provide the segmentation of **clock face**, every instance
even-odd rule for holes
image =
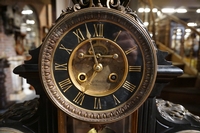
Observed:
[[[102,21],[93,21],[85,22],[75,26],[66,33],[58,43],[53,58],[52,67],[53,65],[53,73],[57,87],[61,92],[69,101],[82,108],[92,110],[106,110],[114,108],[122,104],[128,100],[134,93],[137,89],[140,84],[142,78],[143,72],[143,58],[139,47],[137,43],[128,31],[122,27],[112,22]]]
[[[128,115],[138,108],[145,100],[148,96],[153,86],[154,80],[155,82],[156,63],[154,50],[148,35],[143,28],[130,17],[119,13],[114,10],[102,8],[94,8],[91,13],[91,9],[82,9],[81,12],[75,12],[68,15],[58,22],[56,26],[54,26],[44,41],[40,55],[40,68],[42,80],[45,89],[51,100],[62,110],[68,114],[78,119],[85,121],[97,123],[109,122],[118,120]]]

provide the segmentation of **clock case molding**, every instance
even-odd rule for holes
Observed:
[[[54,104],[50,101],[45,92],[39,77],[39,65],[38,63],[41,46],[36,49],[28,52],[33,57],[29,60],[24,62],[24,64],[19,66],[14,69],[14,73],[26,79],[28,83],[32,85],[36,89],[36,94],[41,97],[22,103],[13,105],[7,112],[0,116],[0,127],[12,127],[21,131],[23,129],[28,133],[39,133],[50,132],[55,133],[60,132],[67,133],[67,126],[73,126],[66,120],[69,120],[68,116],[54,106]],[[160,132],[169,133],[187,129],[193,129],[200,130],[200,119],[197,117],[189,113],[183,114],[181,119],[175,116],[173,117],[168,117],[162,114],[164,113],[166,108],[171,109],[170,107],[161,100],[157,99],[157,97],[165,86],[172,80],[178,76],[182,75],[183,72],[180,68],[173,66],[171,62],[165,60],[165,57],[169,54],[156,48],[156,44],[154,43],[155,47],[155,51],[157,56],[157,75],[155,83],[152,92],[142,106],[140,107],[133,113],[135,117],[133,117],[132,129],[139,133],[158,133]],[[109,4],[105,1],[101,3],[94,3],[90,1],[88,4],[81,1],[74,1],[75,5],[63,11],[60,18],[69,13],[74,11],[81,10],[81,8],[88,8],[95,5],[101,6]],[[133,11],[125,5],[120,5],[120,1],[116,1],[118,3],[106,5],[117,10],[123,11],[130,14],[139,23],[144,26],[141,21]],[[129,3],[125,1],[124,3]]]

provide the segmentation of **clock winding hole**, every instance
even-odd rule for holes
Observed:
[[[79,73],[78,75],[78,79],[80,82],[84,82],[87,81],[87,75],[84,73]]]
[[[115,73],[111,73],[109,76],[109,81],[112,82],[116,82],[118,78],[118,75]]]

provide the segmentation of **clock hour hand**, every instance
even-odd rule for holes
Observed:
[[[85,87],[84,92],[86,92],[89,88],[89,87],[91,84],[93,80],[97,74],[97,73],[102,71],[103,67],[103,66],[100,62],[97,66],[96,63],[93,67],[93,71],[94,70],[92,75],[90,79],[87,83]]]
[[[85,92],[89,89],[90,85],[94,78],[97,74],[97,71],[94,71],[89,81],[86,85],[83,92]]]

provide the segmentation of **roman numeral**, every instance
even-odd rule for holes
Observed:
[[[141,72],[141,66],[129,66],[129,72]]]
[[[64,80],[59,82],[58,83],[64,93],[65,92],[72,86],[72,84],[69,78],[68,78]]]
[[[94,27],[95,32],[93,36],[94,37],[103,37],[103,29],[104,25],[102,24],[95,24],[93,25]]]
[[[112,94],[115,104],[116,105],[117,105],[121,103],[117,97],[113,94],[113,96]]]
[[[72,50],[73,49],[70,49],[66,48],[62,43],[60,47],[58,48],[61,49],[62,49],[68,52],[68,54],[71,54]]]
[[[126,55],[130,54],[131,52],[137,49],[137,46],[133,46],[135,47],[130,48],[127,50],[125,52]]]
[[[76,104],[82,105],[83,102],[85,97],[85,94],[81,92],[79,92],[73,100]]]
[[[61,64],[55,63],[55,70],[67,70],[67,63]]]
[[[79,43],[85,40],[85,38],[82,33],[80,29],[76,29],[76,31],[73,31],[74,35],[76,35],[77,39],[78,39],[78,43]]]
[[[122,31],[120,30],[114,40],[116,42],[119,36]]]
[[[135,90],[136,86],[131,83],[127,81],[126,81],[123,86],[123,88],[124,88],[129,91],[132,92]]]
[[[95,96],[94,103],[94,109],[101,109],[101,103],[100,98],[96,98]]]

